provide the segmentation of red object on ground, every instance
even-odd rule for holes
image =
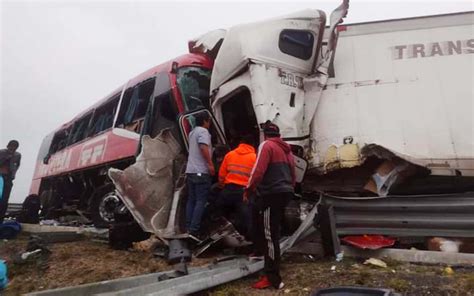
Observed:
[[[362,236],[347,236],[342,238],[341,240],[346,243],[359,248],[364,249],[370,249],[375,250],[380,248],[393,246],[396,240],[392,238],[390,238],[380,235],[364,235]]]
[[[265,289],[271,286],[271,285],[270,281],[269,281],[267,276],[261,276],[258,282],[255,283],[252,287],[252,288],[257,289]]]

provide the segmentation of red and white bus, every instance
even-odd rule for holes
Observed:
[[[205,54],[186,54],[155,67],[135,77],[103,99],[45,137],[42,143],[38,156],[30,193],[39,195],[43,206],[43,213],[48,217],[56,217],[63,211],[68,209],[80,210],[88,214],[98,227],[113,222],[115,210],[120,201],[115,192],[114,186],[107,177],[107,172],[110,167],[123,169],[131,164],[140,148],[139,143],[141,135],[147,134],[153,136],[165,128],[171,128],[177,139],[182,138],[179,134],[178,119],[183,113],[202,108],[209,109],[209,89],[212,65],[212,60]]]

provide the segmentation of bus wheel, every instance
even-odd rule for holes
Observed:
[[[105,228],[111,224],[115,222],[115,215],[118,209],[123,207],[123,203],[116,193],[115,188],[113,184],[107,184],[98,188],[94,191],[90,207],[91,217],[93,222],[96,227]]]

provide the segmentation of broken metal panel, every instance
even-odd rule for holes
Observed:
[[[328,69],[329,63],[331,59],[332,55],[336,48],[338,37],[338,31],[336,30],[337,26],[343,22],[343,20],[347,15],[349,7],[349,0],[343,0],[343,3],[335,9],[335,10],[331,12],[330,18],[329,29],[325,32],[329,35],[327,38],[327,45],[325,50],[322,54],[323,58],[319,61],[317,69],[321,70],[320,68]]]
[[[256,63],[249,66],[250,75],[252,88],[251,91],[257,122],[262,123],[270,120],[279,126],[282,137],[292,144],[298,144],[302,146],[308,142],[306,138],[309,134],[309,130],[310,118],[303,116],[307,110],[303,86],[303,80],[304,74],[293,72],[280,68],[262,64]]]
[[[310,129],[310,126],[317,103],[317,99],[311,96],[307,96],[304,89],[304,80],[305,74],[266,64],[255,62],[248,66],[248,71],[225,83],[215,92],[212,106],[219,123],[223,126],[224,122],[221,110],[222,106],[226,101],[234,92],[243,87],[249,88],[256,118],[258,123],[263,123],[269,120],[279,125],[282,136],[286,141],[293,145],[298,145],[308,150]]]
[[[309,9],[281,17],[272,19],[265,21],[232,27],[227,32],[214,64],[213,75],[211,82],[211,91],[215,90],[221,85],[230,79],[252,60],[258,61],[268,64],[277,65],[290,70],[309,74],[312,70],[314,61],[317,57],[317,42],[320,31],[324,26],[325,17],[322,11]],[[312,57],[306,60],[297,58],[282,52],[279,48],[279,42],[280,34],[284,29],[303,30],[308,30],[312,31],[315,38]]]
[[[461,265],[474,266],[474,254],[460,253],[450,253],[435,251],[409,250],[388,248],[390,249],[370,250],[361,250],[353,247],[343,246],[342,248],[346,256],[360,258],[389,258],[393,260],[404,262],[412,262],[434,264],[444,264],[457,266]]]
[[[389,26],[383,23],[347,25],[346,30],[339,35],[334,61],[335,77],[329,79],[320,99],[312,125],[312,150],[311,167],[324,168],[324,155],[332,145],[341,146],[345,137],[351,136],[361,149],[367,144],[375,144],[385,148],[408,162],[430,169],[433,174],[452,176],[457,173],[466,176],[474,176],[474,135],[470,129],[473,125],[472,107],[472,77],[471,56],[467,54],[406,57],[407,50],[403,51],[404,59],[393,59],[393,48],[402,44],[435,44],[449,40],[465,40],[472,37],[472,30],[465,24],[466,16],[459,16],[463,23],[456,25],[454,21],[457,16],[451,16],[453,24],[449,26],[439,26],[438,21],[447,16],[419,19],[415,21],[397,21],[398,26]],[[384,26],[386,30],[380,33],[379,26]],[[352,29],[362,33],[352,34]],[[403,39],[403,43],[396,41]],[[452,103],[455,97],[456,103]]]
[[[223,41],[226,35],[226,30],[222,29],[217,29],[204,34],[188,42],[189,48],[189,53],[208,53],[213,51],[218,50],[219,43]]]
[[[179,198],[179,194],[175,195],[175,189],[179,186],[183,186],[183,180],[177,180],[184,163],[184,157],[181,152],[181,147],[169,129],[162,131],[155,139],[148,136],[143,136],[142,141],[142,151],[134,164],[122,171],[114,168],[109,170],[109,176],[114,183],[119,194],[122,200],[144,231],[154,233],[159,236],[170,235],[170,232],[179,232],[179,225],[175,225],[171,230],[168,224],[172,216],[179,215],[178,206],[173,201]],[[178,223],[180,219],[174,220]]]

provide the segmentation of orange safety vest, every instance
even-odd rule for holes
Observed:
[[[227,153],[221,165],[219,172],[219,184],[234,184],[242,186],[247,186],[253,167],[256,161],[256,154],[255,150],[252,146],[247,144],[241,143],[237,148]]]

